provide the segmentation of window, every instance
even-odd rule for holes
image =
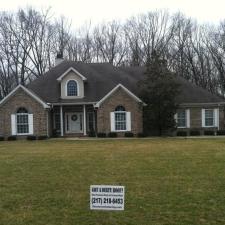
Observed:
[[[60,131],[61,127],[60,117],[60,113],[54,113],[54,128],[58,131]]]
[[[216,108],[212,109],[202,109],[202,127],[217,127],[219,130],[219,108]]]
[[[95,128],[94,113],[92,112],[88,112],[87,115],[87,121],[88,127],[88,131],[94,131],[95,129]]]
[[[127,112],[123,106],[120,105],[115,108],[114,112],[112,112],[110,113],[111,131],[113,132],[117,131],[118,132],[131,131],[131,112]]]
[[[78,89],[77,82],[74,80],[70,80],[69,82],[68,80],[67,87],[67,96],[77,96],[78,94]]]
[[[214,126],[214,110],[212,109],[205,109],[205,126],[207,127]]]
[[[177,113],[175,115],[175,119],[177,124],[177,128],[190,128],[190,109],[179,109]]]
[[[125,111],[125,108],[122,106],[120,105],[116,107],[115,110],[116,111]]]
[[[125,108],[122,106],[117,106],[115,110],[115,130],[118,131],[125,131],[126,129],[126,115]]]
[[[24,108],[20,108],[17,110],[16,119],[16,124],[17,134],[28,134],[29,132],[29,122],[28,111]]]
[[[177,113],[177,127],[180,128],[178,127],[182,128],[180,127],[186,127],[186,111],[184,110],[180,111]]]

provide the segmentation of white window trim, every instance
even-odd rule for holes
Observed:
[[[186,126],[177,126],[177,128],[182,128],[180,129],[185,128],[190,128],[190,109],[185,109],[185,122]],[[177,124],[178,122],[178,114],[177,112],[174,116],[174,118]]]
[[[25,113],[15,113],[17,114],[12,114],[11,117],[11,123],[12,135],[23,136],[29,135],[33,135],[33,114]],[[23,115],[28,115],[28,133],[18,133],[17,128],[17,116],[18,114],[22,115],[25,114]]]
[[[11,114],[11,135],[16,135],[16,114]]]
[[[111,119],[110,118],[111,128],[111,132],[130,132],[131,130],[131,112],[125,111],[115,111],[110,113],[110,117]],[[115,118],[115,114],[117,113],[125,113],[126,115],[126,130],[116,130],[116,126],[115,125],[116,123]]]
[[[66,81],[65,88],[65,96],[71,98],[76,98],[80,96],[79,84],[77,80],[73,79],[70,79]],[[77,95],[72,96],[68,96],[67,93],[67,86],[69,81],[75,81],[77,85]]]
[[[202,114],[201,112],[202,116],[202,127],[205,128],[213,128],[217,127],[219,130],[219,108],[204,108],[206,109],[202,109]],[[213,112],[213,125],[207,126],[205,124],[205,111],[208,110],[212,110]]]
[[[215,124],[219,131],[220,125],[220,114],[219,116],[220,112],[219,108],[215,108],[214,110],[215,118]]]
[[[17,123],[15,123],[16,129],[16,133],[18,136],[23,135],[29,135],[29,113],[16,113],[15,116],[16,114],[16,118],[15,122]],[[17,120],[17,116],[19,115],[27,115],[28,117],[28,133],[18,133],[18,128],[17,125],[18,127]]]
[[[118,132],[126,132],[127,130],[127,112],[125,111],[115,111],[114,114],[114,120],[115,126],[114,124],[115,128],[115,131]],[[124,113],[125,115],[125,119],[126,129],[124,130],[116,130],[116,121],[115,117],[116,119],[116,114],[120,114],[118,113]]]

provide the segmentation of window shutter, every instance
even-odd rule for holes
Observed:
[[[130,112],[126,112],[126,129],[127,131],[131,131],[131,113]]]
[[[33,134],[33,114],[29,114],[28,116],[29,128],[29,133],[30,135]]]
[[[205,109],[202,109],[201,113],[202,121],[202,127],[205,127]]]
[[[219,128],[219,109],[217,108],[215,109],[214,110],[214,126]]]
[[[178,113],[174,114],[174,119],[177,124],[178,115],[176,114]]]
[[[190,128],[190,109],[186,109],[186,127],[189,128]]]
[[[114,112],[110,112],[110,120],[111,128],[111,132],[115,131],[115,116]]]
[[[11,133],[12,135],[16,135],[16,115],[15,114],[11,114]]]

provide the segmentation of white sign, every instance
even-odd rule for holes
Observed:
[[[99,185],[91,185],[90,188],[90,209],[93,210],[124,210],[124,205],[125,187],[123,186],[100,185]]]

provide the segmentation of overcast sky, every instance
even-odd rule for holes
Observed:
[[[192,17],[196,19],[201,23],[207,22],[208,23],[219,23],[220,20],[225,19],[225,0],[155,0],[1,0],[0,7],[0,11],[14,11],[19,8],[29,6],[33,6],[38,9],[44,9],[51,7],[51,12],[56,16],[63,15],[72,21],[73,27],[78,27],[87,22],[91,20],[93,24],[114,19],[119,19],[123,20],[131,16],[150,11],[157,9],[168,9],[171,13],[175,12],[180,11],[186,15]]]

